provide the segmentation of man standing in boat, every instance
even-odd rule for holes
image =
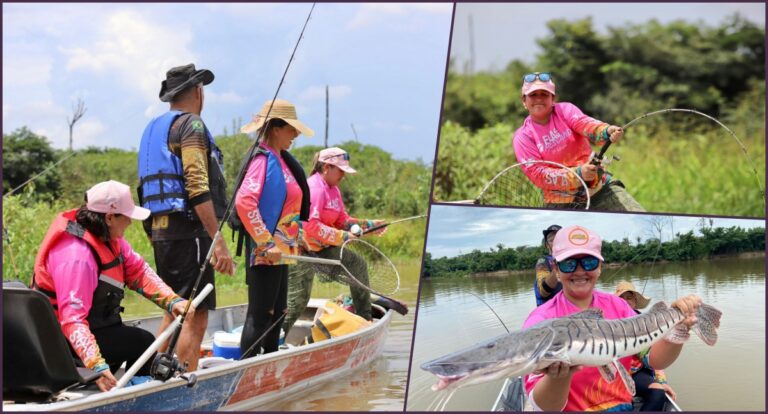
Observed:
[[[204,86],[214,81],[214,74],[208,69],[197,70],[193,64],[170,68],[162,84],[159,96],[161,101],[170,103],[169,111],[150,121],[143,134],[138,157],[139,197],[141,204],[152,212],[152,219],[145,222],[145,229],[151,238],[158,273],[163,280],[184,298],[189,298],[218,228],[218,221],[224,216],[227,203],[222,154],[216,146],[212,135],[200,117],[204,102]],[[188,364],[188,370],[196,371],[201,342],[207,327],[209,309],[215,309],[216,295],[213,291],[200,305],[192,318],[187,318],[183,327],[176,352],[181,362]],[[212,268],[207,265],[199,286],[214,282],[214,270],[233,276],[235,265],[224,241],[220,236],[215,242],[211,259]],[[160,331],[164,330],[173,320],[169,315],[165,315]]]
[[[560,225],[554,224],[543,230],[543,245],[547,251],[546,255],[537,260],[535,267],[535,273],[534,292],[537,306],[544,304],[562,289],[562,285],[558,280],[554,268],[555,261],[552,255],[552,244],[556,234],[562,228]]]

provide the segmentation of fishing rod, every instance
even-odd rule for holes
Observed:
[[[660,114],[672,112],[677,112],[690,113],[702,116],[716,123],[724,129],[734,138],[748,162],[759,189],[762,188],[757,170],[753,161],[749,155],[745,146],[741,140],[737,137],[735,133],[720,121],[714,117],[693,109],[677,108],[667,108],[647,113],[646,113],[632,120],[620,128],[624,131],[637,122],[648,117]],[[612,143],[613,142],[609,140],[603,147],[599,153],[593,159],[598,165],[601,161],[605,152]]]
[[[192,301],[196,294],[203,275],[213,253],[217,239],[221,237],[221,232],[225,222],[227,222],[235,202],[235,198],[244,178],[248,165],[265,133],[267,128],[263,127],[259,135],[250,148],[240,167],[233,192],[228,203],[223,217],[218,226],[210,247],[202,264],[198,275],[180,320],[179,324],[174,332],[166,352],[158,354],[153,363],[152,376],[158,379],[167,380],[176,372],[182,372],[187,368],[175,369],[179,365],[171,363],[176,360],[173,355],[185,320]],[[313,3],[289,59],[265,116],[265,126],[286,76],[302,38],[316,4]],[[173,370],[169,375],[163,375],[163,371]],[[154,369],[156,364],[158,369]]]
[[[25,181],[25,182],[13,189],[3,195],[3,198],[10,195],[14,194],[14,193],[27,185],[50,170],[76,154],[75,152],[71,152],[70,154],[53,164],[39,173]]]
[[[400,219],[396,220],[366,229],[362,234],[367,234],[380,229],[388,226],[394,224],[398,223],[417,219],[426,217],[428,215],[426,214],[420,214],[422,215],[418,215]]]

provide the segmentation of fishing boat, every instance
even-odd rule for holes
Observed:
[[[491,411],[517,412],[528,411],[533,411],[531,406],[528,402],[524,389],[522,377],[515,377],[513,378],[507,378],[501,388],[497,398],[493,406]],[[667,399],[664,409],[665,412],[677,412],[682,411],[678,405],[667,395]],[[642,404],[642,400],[635,396],[633,403],[635,411],[639,411]]]
[[[48,301],[42,294],[28,289],[7,287],[4,282],[3,291],[4,366],[3,411],[211,411],[216,410],[233,411],[258,409],[346,375],[369,364],[382,353],[393,311],[375,304],[373,324],[350,334],[308,344],[303,344],[310,331],[316,311],[327,301],[313,299],[299,320],[285,337],[285,343],[278,352],[254,356],[240,361],[218,357],[202,358],[195,374],[196,383],[177,376],[165,382],[155,380],[102,393],[93,385],[77,385],[91,379],[76,370],[67,345]],[[247,305],[235,305],[210,311],[205,346],[217,331],[228,331],[244,323]],[[162,317],[149,317],[124,322],[156,333]],[[10,380],[21,377],[40,383],[26,386],[26,398]],[[13,372],[13,359],[25,359],[21,372]],[[37,357],[42,363],[29,362]],[[26,333],[10,335],[17,330]],[[30,390],[34,390],[34,398],[30,398]]]

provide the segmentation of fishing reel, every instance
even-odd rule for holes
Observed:
[[[150,370],[150,374],[153,379],[160,380],[164,382],[178,375],[181,378],[187,381],[187,387],[192,387],[197,383],[197,378],[195,374],[183,375],[187,370],[188,366],[186,362],[182,365],[178,358],[167,353],[158,353],[153,360]]]

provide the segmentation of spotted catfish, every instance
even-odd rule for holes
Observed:
[[[689,339],[688,328],[682,322],[686,316],[678,309],[659,301],[648,313],[625,319],[605,320],[600,309],[590,309],[565,317],[546,320],[528,328],[494,338],[423,364],[421,368],[438,376],[438,383],[432,386],[433,390],[453,389],[507,377],[524,375],[543,369],[556,362],[563,362],[570,365],[597,366],[604,379],[612,383],[618,374],[631,394],[635,393],[634,382],[618,359],[638,353],[664,338],[672,343],[683,343]],[[697,320],[692,329],[705,343],[711,346],[717,342],[717,331],[722,313],[711,305],[701,304],[696,313]]]

